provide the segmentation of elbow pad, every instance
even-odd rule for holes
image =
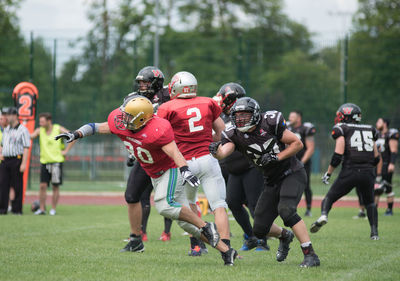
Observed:
[[[397,153],[393,153],[392,151],[390,158],[390,163],[394,165],[395,165],[397,156]]]
[[[335,152],[332,157],[331,160],[330,165],[335,168],[342,162],[343,155],[341,155]]]
[[[378,156],[374,158],[374,160],[373,165],[376,166],[377,166],[380,160],[380,156],[378,154]]]

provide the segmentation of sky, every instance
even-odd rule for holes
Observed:
[[[22,32],[27,37],[32,30],[35,36],[40,36],[44,38],[46,43],[49,47],[53,45],[53,39],[57,37],[57,42],[59,54],[62,62],[70,56],[76,54],[77,50],[68,46],[69,40],[82,36],[90,29],[90,24],[87,19],[86,12],[88,5],[88,0],[24,0],[18,12]],[[290,18],[299,22],[307,26],[309,30],[315,34],[313,38],[315,42],[327,42],[332,45],[334,41],[342,37],[345,32],[351,27],[351,16],[357,9],[357,0],[284,0],[284,11]],[[109,1],[111,6],[118,1]]]

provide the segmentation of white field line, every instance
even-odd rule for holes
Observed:
[[[336,277],[335,281],[352,280],[352,279],[359,280],[363,280],[363,278],[361,277],[368,275],[369,272],[373,269],[378,268],[393,261],[394,260],[398,260],[400,257],[400,251],[397,251],[389,255],[384,256],[379,259],[374,261],[375,262],[368,263],[363,266],[359,268],[356,268],[344,274],[341,274],[337,279]],[[361,276],[355,276],[359,274],[360,274],[361,272]],[[374,240],[370,242],[374,243]]]

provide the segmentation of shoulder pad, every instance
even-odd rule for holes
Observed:
[[[392,127],[389,131],[389,137],[390,139],[394,139],[398,140],[399,138],[399,131],[397,129],[393,128]]]
[[[316,133],[316,129],[314,125],[315,124],[313,124],[309,122],[306,122],[303,124],[306,129],[305,132],[306,136],[311,136],[315,134]]]

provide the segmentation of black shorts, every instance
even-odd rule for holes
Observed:
[[[127,186],[125,193],[125,199],[128,204],[137,203],[141,200],[141,197],[147,188],[152,185],[151,182],[151,178],[146,173],[140,165],[138,161],[135,161],[135,162],[129,175]]]
[[[41,164],[40,177],[40,183],[46,183],[48,186],[51,181],[52,186],[53,185],[62,185],[63,163],[49,163],[47,164]]]

